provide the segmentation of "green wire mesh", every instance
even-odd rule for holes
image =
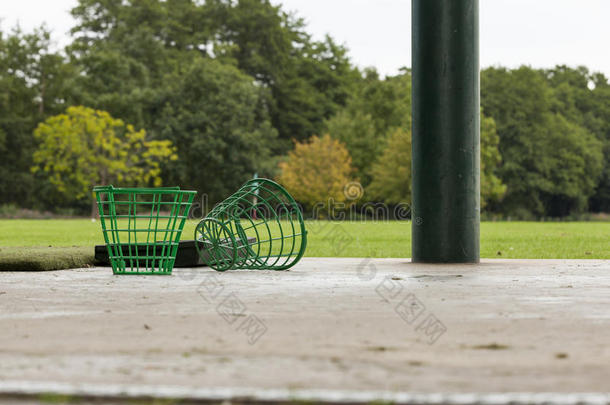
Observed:
[[[295,201],[285,189],[278,184],[268,179],[255,179],[247,182],[235,193],[214,208],[197,226],[195,232],[196,245],[202,261],[217,271],[225,271],[231,269],[258,269],[285,270],[296,264],[302,257],[306,248],[306,231],[301,210]]]
[[[107,247],[110,261],[114,274],[169,275],[172,271],[182,231],[195,195],[196,191],[182,191],[179,187],[167,188],[115,188],[111,185],[94,187],[96,195],[102,230]]]

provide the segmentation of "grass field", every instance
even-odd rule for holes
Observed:
[[[0,220],[0,270],[45,270],[93,265],[93,245],[104,243],[99,222],[82,219],[62,219],[58,220]],[[481,227],[481,257],[486,258],[511,258],[548,259],[552,258],[571,259],[610,259],[610,222],[574,222],[570,223],[528,222],[482,222]],[[306,256],[314,257],[410,257],[410,222],[341,222],[307,221],[308,245]],[[188,221],[183,232],[183,239],[192,239],[196,221]]]

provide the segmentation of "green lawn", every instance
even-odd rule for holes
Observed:
[[[486,258],[515,258],[610,259],[610,222],[547,223],[535,222],[483,222],[481,226],[481,257]],[[104,243],[99,222],[81,219],[57,220],[0,220],[0,270],[15,269],[16,262],[19,268],[28,269],[55,268],[81,266],[93,263],[93,245]],[[410,222],[341,222],[307,221],[308,245],[306,256],[315,257],[410,257]],[[188,221],[182,239],[192,239],[196,221]]]

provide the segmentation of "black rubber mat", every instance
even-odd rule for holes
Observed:
[[[178,242],[179,244],[174,267],[190,267],[205,266],[204,262],[200,259],[194,240],[186,240]],[[97,265],[102,266],[110,266],[108,255],[107,245],[95,245],[95,260]],[[139,246],[138,255],[141,256],[146,256],[146,246]],[[122,247],[124,255],[129,255],[129,246],[125,243]],[[249,244],[254,243],[257,238],[248,238]],[[200,241],[199,240],[200,248],[204,242]]]

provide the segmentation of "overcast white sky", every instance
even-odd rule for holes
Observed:
[[[537,67],[550,67],[557,64],[584,65],[595,71],[601,71],[610,77],[610,0],[480,0],[481,16],[481,67],[492,65],[517,66],[525,63]],[[383,74],[395,74],[401,66],[411,66],[410,15],[410,0],[271,0],[276,4],[282,3],[286,10],[293,11],[308,22],[309,31],[317,38],[321,38],[327,33],[349,48],[352,60],[361,67],[374,66]],[[73,22],[68,12],[77,2],[76,0],[0,0],[0,16],[3,30],[10,28],[18,21],[27,30],[44,22],[53,30],[54,37],[61,46],[69,41],[67,33]]]

